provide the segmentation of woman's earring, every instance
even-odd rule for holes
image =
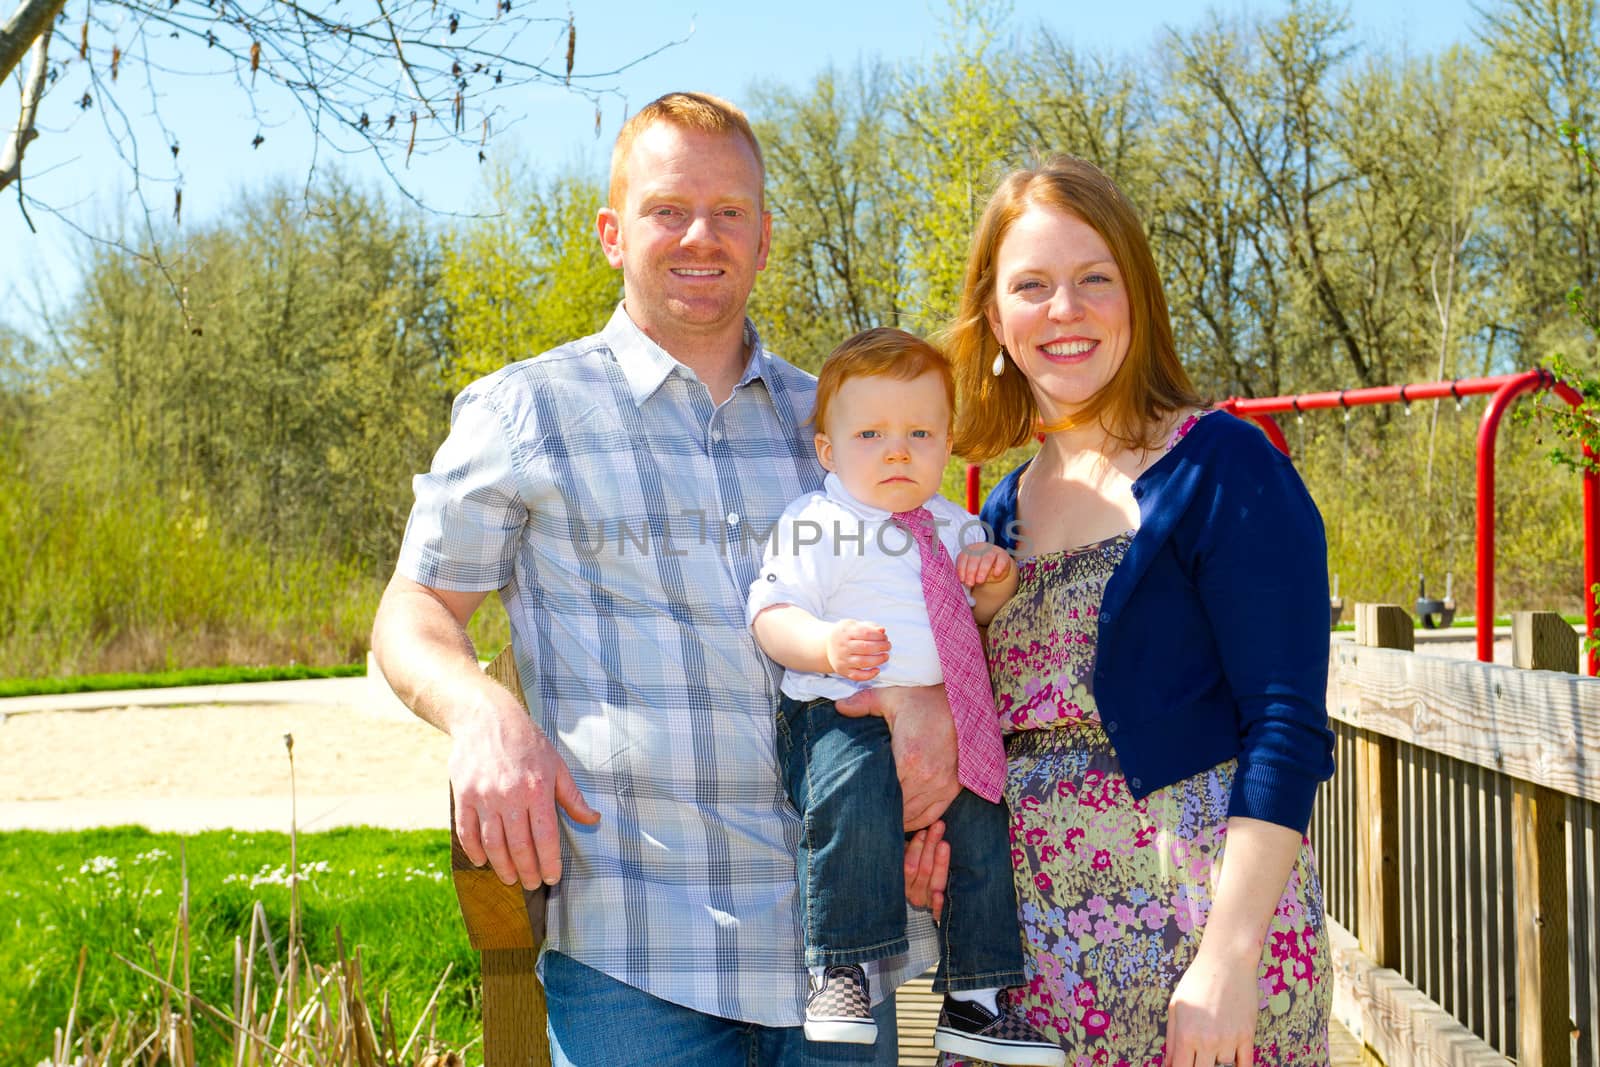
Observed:
[[[1004,375],[1006,364],[1006,352],[1002,344],[991,366],[992,375],[998,378]]]

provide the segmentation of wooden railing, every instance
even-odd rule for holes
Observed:
[[[1578,639],[1570,626],[1551,613],[1520,613],[1513,619],[1514,668],[1414,653],[1411,618],[1398,606],[1358,605],[1356,643],[1335,641],[1330,652],[1329,710],[1336,736],[1337,773],[1318,800],[1310,833],[1324,877],[1336,969],[1335,1014],[1389,1067],[1416,1064],[1597,1064],[1600,1011],[1595,912],[1600,903],[1600,680],[1577,677]]]

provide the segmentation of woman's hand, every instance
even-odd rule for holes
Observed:
[[[1204,944],[1181,978],[1170,1000],[1163,1067],[1211,1067],[1215,1064],[1232,1064],[1236,1067],[1252,1067],[1254,1035],[1259,998],[1256,979],[1260,955],[1227,957],[1207,954]]]
[[[941,920],[944,903],[944,892],[947,885],[950,854],[950,846],[942,840],[945,824],[941,821],[935,821],[929,827],[914,834],[907,843],[904,862],[905,894],[908,902],[914,906],[931,908],[935,924]]]
[[[1257,977],[1269,925],[1299,851],[1302,833],[1284,826],[1237,815],[1228,820],[1225,845],[1200,946],[1169,1001],[1164,1067],[1213,1067],[1214,1063],[1252,1067],[1255,1020],[1260,1002]]]
[[[969,588],[985,584],[1005,581],[1014,569],[1010,554],[995,544],[978,543],[966,547],[957,556],[955,564],[959,580]]]

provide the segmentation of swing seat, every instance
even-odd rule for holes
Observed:
[[[1424,577],[1419,573],[1418,580],[1418,597],[1415,603],[1415,612],[1423,627],[1430,630],[1449,627],[1454,620],[1456,604],[1451,594],[1451,576],[1447,574],[1445,598],[1441,599],[1428,596]]]
[[[1415,612],[1423,627],[1430,630],[1449,627],[1453,622],[1456,610],[1453,598],[1444,600],[1420,595],[1415,604]]]

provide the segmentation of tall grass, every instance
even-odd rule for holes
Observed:
[[[372,560],[359,563],[326,558],[313,546],[278,555],[231,525],[225,504],[182,492],[168,499],[132,488],[40,477],[0,426],[0,677],[24,678],[230,665],[349,664],[363,662],[373,613],[387,577]],[[1357,409],[1347,427],[1335,411],[1281,420],[1300,469],[1327,522],[1331,570],[1346,601],[1412,602],[1420,570],[1437,596],[1449,571],[1458,606],[1473,603],[1473,453],[1481,402],[1458,414],[1446,403],[1437,430],[1431,429],[1431,405],[1419,404],[1410,419],[1393,410]],[[1548,464],[1537,426],[1507,422],[1500,443],[1497,608],[1579,611],[1583,601],[1578,482],[1572,473]],[[482,655],[491,656],[508,641],[507,621],[492,597],[474,621],[473,636]],[[984,491],[1028,453],[1026,448],[984,467]],[[945,477],[945,495],[963,501],[962,464],[952,462]],[[1431,478],[1426,461],[1431,437],[1435,456]]]
[[[332,831],[300,836],[293,865],[287,834],[213,832],[182,838],[130,827],[71,833],[17,832],[0,837],[0,1052],[2,1064],[102,1062],[96,1051],[115,1046],[126,1054],[151,1035],[192,1050],[161,1063],[235,1064],[240,1033],[209,1009],[252,1022],[262,1042],[281,1048],[289,1040],[292,1060],[261,1056],[246,1062],[344,1063],[329,1052],[340,1040],[372,1040],[395,1054],[369,1061],[419,1063],[430,1030],[438,1048],[465,1049],[480,1026],[475,960],[458,915],[448,869],[448,841],[441,832]],[[298,1037],[285,1037],[291,1002],[308,1027]],[[291,922],[291,869],[300,870],[298,922]],[[407,1057],[398,1056],[413,1028],[418,1032]],[[257,991],[252,1011],[245,981],[247,975]]]
[[[306,555],[274,559],[258,544],[215,521],[207,503],[186,494],[170,501],[126,487],[43,486],[0,465],[0,676],[146,671],[228,663],[348,663],[361,659],[382,582],[350,565]]]
[[[80,675],[63,678],[0,679],[0,698],[27,696],[195,686],[209,686],[274,681],[354,677],[366,674],[365,663],[324,667],[295,666],[194,668],[158,672]]]
[[[364,662],[372,618],[386,579],[366,565],[324,558],[311,549],[279,556],[218,518],[218,506],[185,492],[169,500],[131,488],[52,483],[32,478],[0,439],[0,677],[33,677],[170,670],[185,667],[229,665],[347,664]],[[473,632],[486,656],[495,653],[508,640],[503,615],[491,608]]]

